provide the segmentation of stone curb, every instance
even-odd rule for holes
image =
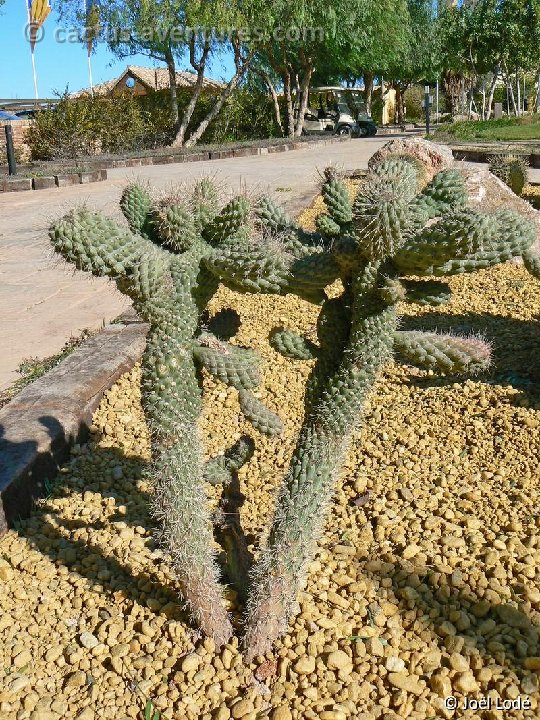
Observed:
[[[501,152],[485,150],[469,150],[465,148],[460,148],[454,147],[452,150],[453,155],[456,160],[463,160],[471,162],[485,163],[489,163],[492,157],[499,155],[512,154],[524,158],[528,163],[531,168],[540,168],[540,154],[533,153],[500,151]]]
[[[98,161],[89,164],[84,172],[77,174],[30,178],[18,178],[10,180],[0,180],[0,192],[8,192],[34,190],[56,187],[63,187],[67,185],[102,181],[107,179],[107,169],[138,167],[148,165],[155,165],[203,161],[262,155],[270,153],[291,151],[315,145],[325,145],[348,140],[348,137],[333,137],[304,142],[293,142],[262,147],[252,146],[216,151],[205,151],[173,155],[160,155],[109,161]]]
[[[103,181],[107,179],[107,169],[99,169],[90,172],[86,172],[49,176],[42,176],[31,178],[19,178],[0,180],[0,192],[16,192],[32,190],[50,189],[56,187],[60,188],[77,184],[87,184],[93,182]]]
[[[0,411],[0,538],[18,518],[26,517],[31,510],[34,499],[42,495],[46,481],[55,477],[61,464],[69,457],[70,446],[87,439],[93,413],[105,392],[123,374],[131,369],[140,358],[144,349],[147,324],[137,321],[126,324],[111,324],[72,353],[57,367],[25,388]]]

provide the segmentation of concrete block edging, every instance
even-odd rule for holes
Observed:
[[[69,458],[70,449],[75,443],[84,442],[88,437],[93,413],[104,394],[121,375],[133,368],[144,350],[147,325],[139,321],[107,325],[103,331],[90,338],[55,368],[25,388],[0,411],[0,538],[18,518],[27,517],[32,508],[34,499],[43,495],[46,483],[56,476],[60,466]]]

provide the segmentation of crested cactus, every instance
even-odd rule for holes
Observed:
[[[489,164],[489,170],[503,182],[517,195],[521,195],[527,182],[528,172],[528,163],[526,158],[514,155],[494,155]]]
[[[268,651],[276,638],[285,631],[296,606],[296,595],[305,583],[306,573],[332,497],[334,485],[348,449],[352,432],[361,418],[365,401],[381,370],[397,352],[410,363],[444,373],[479,372],[490,364],[490,346],[481,339],[431,333],[398,331],[397,303],[403,301],[440,304],[450,299],[449,287],[438,280],[407,278],[413,276],[444,276],[488,267],[525,253],[534,241],[535,229],[530,222],[507,210],[485,214],[468,209],[464,180],[459,172],[442,165],[437,173],[426,142],[420,147],[427,160],[416,151],[412,160],[383,152],[370,162],[370,170],[355,199],[349,201],[342,183],[330,172],[322,192],[327,204],[324,219],[316,224],[319,231],[330,230],[320,252],[334,260],[327,265],[336,269],[342,284],[342,295],[323,301],[317,327],[318,345],[281,328],[272,333],[271,345],[288,357],[317,358],[307,386],[305,417],[286,477],[279,491],[269,540],[252,572],[244,642],[249,660]],[[325,265],[317,254],[316,282],[322,287],[333,275],[319,270]],[[289,287],[295,287],[294,263],[290,263]],[[419,157],[430,172],[419,171]],[[529,267],[540,267],[531,257]]]
[[[204,260],[218,253],[222,244],[229,253],[247,220],[248,208],[245,198],[236,198],[218,213],[216,189],[207,181],[200,181],[191,197],[184,200],[174,197],[154,203],[145,188],[132,185],[122,195],[121,205],[130,229],[85,208],[73,211],[51,227],[50,238],[55,250],[79,269],[113,278],[120,290],[131,298],[137,311],[150,325],[142,366],[142,392],[143,406],[151,434],[152,470],[155,491],[152,503],[154,516],[160,521],[159,537],[170,553],[181,585],[182,593],[194,620],[219,644],[226,642],[232,633],[232,626],[221,600],[218,568],[212,544],[213,530],[204,492],[203,479],[224,482],[253,452],[251,440],[244,440],[224,456],[204,467],[197,426],[202,403],[201,372],[203,367],[220,380],[240,390],[242,404],[258,429],[274,434],[281,430],[280,420],[249,392],[259,383],[257,360],[254,352],[232,345],[203,330],[203,313],[219,282]],[[224,330],[235,332],[235,317],[225,318]]]

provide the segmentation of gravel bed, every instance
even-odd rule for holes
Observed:
[[[538,718],[540,658],[540,374],[540,287],[521,266],[509,264],[475,274],[449,278],[455,294],[451,305],[441,310],[404,305],[402,326],[481,333],[493,341],[495,364],[492,372],[474,379],[439,378],[397,363],[389,367],[374,389],[363,428],[357,432],[306,587],[299,599],[300,613],[271,655],[245,666],[235,640],[219,651],[187,622],[178,603],[176,584],[165,556],[154,544],[145,500],[151,489],[142,474],[149,457],[148,435],[140,405],[138,366],[108,391],[94,417],[91,443],[75,449],[72,461],[34,513],[0,541],[0,709],[5,719],[32,720],[143,718],[148,698],[164,719],[209,720],[382,720],[450,718]],[[205,409],[200,428],[210,457],[222,451],[243,433],[256,435],[257,451],[240,473],[243,527],[255,552],[271,516],[275,488],[285,472],[301,420],[304,385],[312,363],[288,361],[269,348],[268,333],[277,324],[306,333],[313,331],[318,309],[296,298],[241,296],[221,288],[210,309],[234,306],[243,321],[236,342],[258,349],[264,360],[260,397],[285,420],[285,435],[273,439],[258,434],[241,419],[236,392],[205,377]],[[463,710],[464,698],[491,697],[490,710]],[[234,591],[228,589],[225,601],[239,627],[240,612]],[[455,694],[461,710],[446,710],[444,698]],[[496,703],[521,704],[521,709],[499,710]],[[215,503],[219,491],[208,485],[209,499]]]

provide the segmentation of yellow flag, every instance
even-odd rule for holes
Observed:
[[[48,0],[28,0],[28,7],[30,23],[30,42],[33,51],[37,38],[38,32],[48,17],[52,9]]]

